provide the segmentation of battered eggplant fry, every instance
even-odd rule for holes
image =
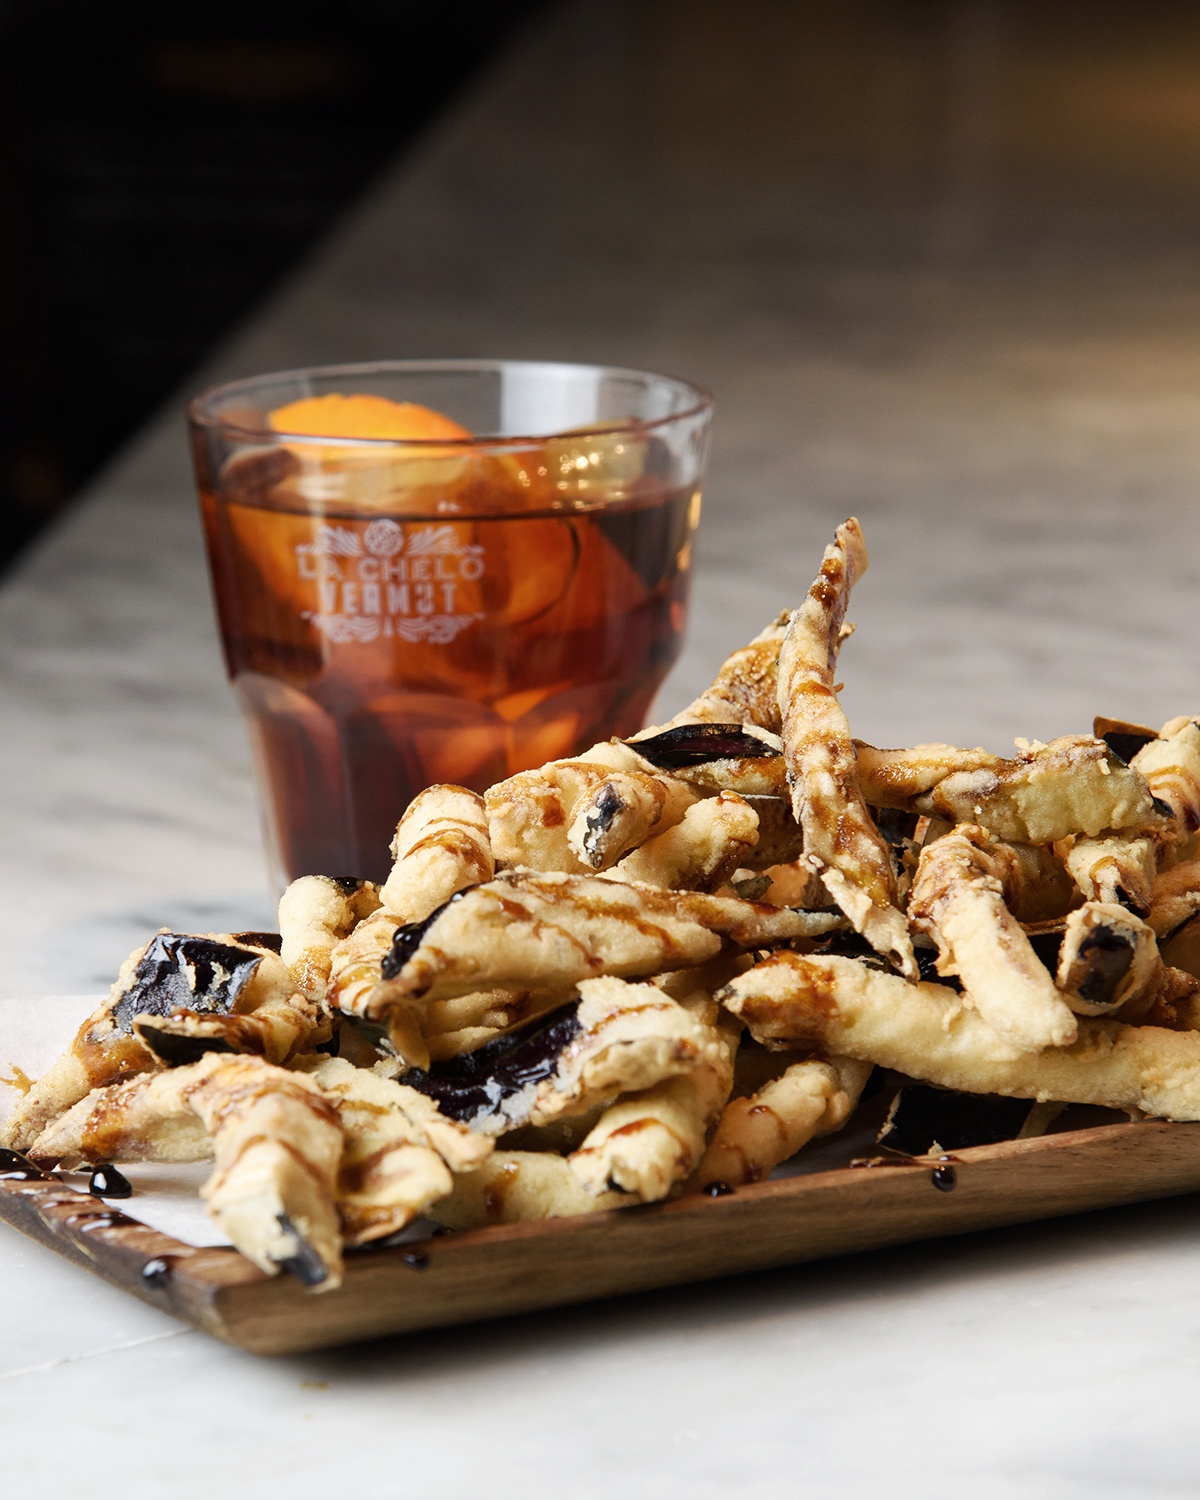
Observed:
[[[394,865],[379,894],[382,909],[395,919],[395,925],[422,920],[459,890],[491,879],[495,870],[484,801],[478,794],[453,785],[435,785],[418,794],[400,820],[391,847]]]
[[[699,1017],[651,983],[633,984],[608,977],[583,982],[578,989],[580,998],[510,1037],[488,1037],[483,1048],[428,1071],[414,1070],[399,1075],[411,1086],[438,1101],[443,1112],[492,1137],[527,1125],[542,1126],[568,1115],[582,1114],[621,1093],[642,1090],[711,1062],[718,1043],[709,1017]]]
[[[814,1057],[792,1062],[781,1052],[777,1076],[751,1095],[729,1101],[691,1185],[699,1190],[716,1183],[733,1187],[765,1179],[776,1166],[794,1156],[809,1140],[838,1131],[852,1115],[873,1068],[871,1063],[843,1057]]]
[[[1200,723],[1187,715],[1168,720],[1157,736],[1134,755],[1132,768],[1145,779],[1155,798],[1169,809],[1170,819],[1165,831],[1159,829],[1165,847],[1159,852],[1160,867],[1184,856],[1187,845],[1200,828]]]
[[[570,1159],[570,1167],[588,1192],[597,1197],[613,1189],[632,1195],[638,1202],[658,1202],[687,1180],[704,1152],[707,1135],[729,1095],[733,1078],[733,1064],[741,1029],[728,1020],[708,1027],[710,1040],[697,1064],[684,1074],[638,1092],[626,1093],[605,1112]]]
[[[715,955],[726,940],[744,947],[764,947],[799,938],[814,938],[840,925],[836,916],[799,912],[694,892],[667,891],[596,877],[508,873],[458,896],[425,924],[399,931],[384,965],[384,981],[369,999],[367,1015],[382,1016],[393,1006],[418,998],[433,1001],[492,987],[562,989],[602,973],[620,977],[642,976],[698,964]]]
[[[485,798],[497,868],[520,867],[545,872],[578,873],[606,868],[639,842],[676,824],[697,796],[683,782],[647,769],[642,759],[618,740],[597,746],[577,760],[551,762],[540,770],[521,773],[490,789]]]
[[[1200,1033],[1081,1017],[1078,1038],[1072,1045],[1014,1057],[1002,1047],[989,1025],[947,986],[927,983],[912,984],[850,958],[782,952],[773,955],[733,981],[716,997],[745,1021],[752,1035],[766,1046],[784,1049],[823,1049],[878,1064],[945,1088],[1051,1101],[1091,1104],[1178,1120],[1200,1120]]]
[[[304,1069],[334,1106],[346,1141],[338,1175],[337,1201],[345,1244],[354,1246],[395,1234],[453,1189],[452,1171],[477,1170],[491,1153],[493,1142],[456,1121],[444,1118],[428,1098],[377,1072],[354,1066],[342,1059],[316,1056],[306,1061]]]
[[[758,840],[758,815],[748,802],[735,794],[724,792],[691,805],[679,824],[649,840],[622,860],[610,873],[614,879],[667,889],[714,891],[742,865]]]
[[[1104,833],[1093,837],[1084,836],[1075,840],[1065,859],[1066,868],[1086,900],[1120,904],[1141,917],[1150,911],[1152,886],[1155,878],[1158,844],[1153,837]]]
[[[872,806],[896,808],[956,823],[974,823],[1004,841],[1044,846],[1078,833],[1094,837],[1103,831],[1162,826],[1163,819],[1143,774],[1120,760],[1103,741],[1090,736],[1066,736],[1046,744],[1018,742],[1018,757],[1006,760],[981,750],[962,750],[947,745],[921,745],[909,750],[879,750],[860,742],[856,744],[858,771],[864,797]]]
[[[456,1177],[452,1192],[428,1209],[428,1217],[451,1229],[467,1229],[492,1224],[515,1223],[585,1214],[625,1207],[637,1200],[619,1192],[606,1192],[598,1196],[588,1193],[572,1171],[568,1161],[555,1153],[540,1151],[498,1150],[476,1171]]]
[[[1119,904],[1090,902],[1067,916],[1058,962],[1056,982],[1068,1005],[1080,1016],[1116,1016],[1125,1021],[1138,1021],[1152,1008],[1162,986],[1163,967],[1153,929]]]
[[[278,918],[282,938],[281,957],[293,975],[296,985],[305,996],[319,1002],[325,998],[330,974],[331,954],[337,943],[379,906],[378,889],[373,884],[355,879],[314,875],[298,878],[286,889],[280,900]]]
[[[166,1066],[186,1065],[210,1051],[255,1054],[274,1064],[285,1064],[291,1057],[330,1040],[332,1026],[313,1001],[297,988],[294,978],[280,956],[268,951],[262,953],[260,963],[236,997],[228,1014],[186,1008],[165,1015],[137,1014],[132,1021],[134,1034],[155,1060]]]
[[[1036,954],[1025,934],[1004,903],[1005,885],[1012,879],[1015,862],[1011,850],[977,826],[965,824],[923,848],[910,895],[909,915],[915,927],[933,937],[939,949],[938,972],[961,977],[967,999],[997,1036],[1019,1053],[1072,1042],[1076,1034],[1075,1017]]]
[[[749,723],[777,734],[781,733],[781,714],[778,695],[777,674],[781,647],[788,628],[789,613],[784,611],[747,644],[731,654],[722,665],[711,685],[683,711],[670,721],[671,726],[693,723]],[[647,736],[655,731],[644,731]]]
[[[867,567],[867,555],[858,522],[852,518],[837,529],[835,543],[826,549],[822,568],[803,605],[793,612],[778,660],[778,690],[784,755],[795,817],[803,831],[804,857],[857,930],[881,953],[892,957],[906,976],[914,980],[917,972],[907,925],[896,904],[896,881],[888,848],[871,818],[858,783],[854,750],[847,721],[836,698],[835,669],[851,588]]]
[[[31,1149],[37,1159],[68,1165],[84,1162],[135,1160],[185,1161],[215,1157],[214,1171],[201,1192],[211,1214],[242,1253],[270,1275],[287,1269],[308,1286],[325,1291],[340,1284],[342,1269],[340,1227],[335,1198],[344,1137],[334,1109],[311,1080],[254,1058],[211,1053],[192,1064],[95,1091],[39,1136]]]
[[[261,1000],[269,1015],[262,1027],[264,1034],[278,1029],[278,1041],[290,1031],[296,1042],[304,1041],[316,1015],[293,993],[280,1005],[279,958],[271,949],[253,942],[251,934],[184,935],[162,931],[126,959],[107,998],[80,1027],[70,1047],[26,1093],[0,1132],[0,1145],[24,1151],[47,1125],[94,1089],[115,1083],[157,1067],[156,1058],[135,1032],[135,1021],[153,1017],[157,1026],[195,1021],[199,1016],[233,1020],[233,1011],[253,1011]]]
[[[1200,860],[1191,860],[1172,866],[1156,878],[1151,890],[1150,908],[1147,920],[1162,944],[1168,942],[1200,913]]]

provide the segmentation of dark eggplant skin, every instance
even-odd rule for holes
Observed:
[[[877,1144],[891,1151],[914,1157],[926,1156],[935,1144],[944,1152],[1014,1139],[1023,1127],[1035,1101],[988,1095],[975,1095],[914,1083],[903,1086],[895,1097],[885,1122],[877,1137]]]
[[[151,1015],[168,1016],[179,1010],[210,1014],[229,1014],[240,993],[263,960],[261,953],[195,935],[161,932],[152,939],[135,970],[130,986],[120,995],[113,1010],[113,1020],[118,1029],[131,1034],[135,1016]]]
[[[282,934],[275,932],[249,930],[231,934],[235,943],[266,949],[277,954],[281,953],[282,943]]]
[[[741,724],[720,724],[702,723],[678,726],[646,739],[624,742],[632,749],[657,768],[670,769],[724,759],[777,759],[781,752],[746,730]]]
[[[1079,957],[1087,961],[1087,972],[1075,989],[1083,1000],[1095,1005],[1111,1007],[1115,1002],[1117,990],[1129,971],[1135,956],[1135,947],[1126,936],[1104,925],[1097,925],[1082,941],[1079,948]]]
[[[143,1022],[138,1028],[138,1035],[143,1044],[159,1062],[168,1067],[182,1066],[198,1061],[209,1053],[234,1053],[237,1049],[222,1037],[191,1036],[163,1029]]]
[[[425,935],[449,905],[467,892],[459,891],[434,910],[427,918],[399,926],[394,934],[391,946],[381,961],[381,974],[383,979],[395,979],[419,947]]]
[[[494,1039],[475,1051],[432,1065],[429,1070],[409,1069],[398,1080],[437,1101],[444,1114],[457,1120],[472,1121],[501,1112],[504,1100],[553,1074],[566,1047],[582,1031],[577,1015],[579,1002],[575,1000],[546,1017],[541,1017],[512,1034]]]
[[[294,1238],[300,1248],[296,1254],[279,1262],[280,1268],[294,1276],[306,1287],[316,1286],[327,1280],[328,1270],[318,1254],[303,1238],[287,1214],[278,1214],[277,1218],[282,1230]]]
[[[1159,737],[1154,733],[1134,733],[1111,730],[1100,736],[1113,754],[1125,764],[1129,764],[1137,753]]]

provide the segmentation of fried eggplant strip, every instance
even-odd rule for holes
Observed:
[[[1162,982],[1163,965],[1153,929],[1122,906],[1112,903],[1090,902],[1067,916],[1057,967],[1056,982],[1071,1009],[1081,1016],[1116,1016],[1125,1021],[1139,1021],[1154,1004]]]
[[[391,846],[394,865],[379,894],[382,908],[394,918],[396,925],[422,920],[459,890],[491,879],[495,870],[484,800],[474,792],[454,785],[435,785],[420,793],[409,806],[398,824]]]
[[[170,1067],[191,1063],[209,1051],[254,1054],[280,1066],[295,1055],[329,1040],[332,1023],[318,1011],[318,1006],[301,991],[281,957],[269,951],[263,952],[259,966],[238,994],[229,1013],[211,1013],[201,1010],[178,1010],[166,1015],[140,1014],[133,1017],[133,1033],[158,1062]]]
[[[670,726],[692,723],[750,723],[777,734],[781,733],[781,717],[778,697],[777,674],[780,651],[788,626],[788,612],[784,611],[748,643],[731,654],[722,665],[710,686],[684,710],[670,721]],[[643,731],[646,737],[658,731]]]
[[[1021,927],[1004,904],[1005,885],[1013,876],[1014,856],[980,827],[967,824],[923,847],[910,897],[909,915],[915,926],[933,937],[939,949],[938,972],[960,976],[969,1001],[995,1033],[1020,1053],[1073,1042],[1077,1031],[1074,1015],[1035,953]]]
[[[539,1151],[497,1150],[479,1170],[456,1177],[452,1193],[429,1208],[428,1217],[452,1229],[464,1229],[493,1224],[515,1223],[587,1214],[628,1206],[632,1200],[624,1193],[608,1192],[596,1197],[586,1191],[572,1171],[567,1160],[557,1154]]]
[[[1200,860],[1191,860],[1173,866],[1157,876],[1152,887],[1150,909],[1147,919],[1161,943],[1168,942],[1200,913]]]
[[[477,1170],[491,1153],[493,1141],[436,1112],[437,1124],[431,1122],[432,1101],[375,1071],[358,1068],[339,1058],[314,1057],[303,1068],[335,1106],[346,1142],[338,1173],[338,1205],[346,1245],[359,1245],[396,1233],[453,1188],[452,1171]]]
[[[539,770],[520,773],[490,788],[485,797],[497,867],[519,866],[540,871],[574,873],[606,868],[637,844],[677,823],[697,796],[683,782],[649,769],[641,758],[618,741],[598,745],[576,760],[550,762]]]
[[[312,1000],[321,1001],[326,995],[333,949],[357,924],[379,907],[378,889],[371,883],[354,879],[311,875],[294,880],[281,897],[278,918],[282,938],[281,957],[291,972],[299,989]]]
[[[743,865],[758,839],[758,815],[746,801],[735,794],[724,792],[689,806],[681,822],[626,855],[611,872],[611,878],[666,889],[713,891]]]
[[[620,977],[642,976],[698,964],[717,954],[726,939],[741,946],[763,946],[820,935],[839,925],[838,919],[827,914],[801,913],[702,893],[667,891],[595,877],[510,872],[460,895],[420,928],[401,929],[384,964],[385,979],[369,999],[368,1014],[382,1017],[390,1007],[419,997],[432,1001],[491,987],[562,989],[602,973]]]
[[[578,861],[579,868],[598,871],[608,869],[630,850],[641,844],[653,834],[675,826],[695,798],[695,794],[675,779],[640,773],[610,772],[599,790],[580,803],[567,833],[567,842]]]
[[[589,1193],[597,1196],[616,1188],[642,1202],[658,1202],[687,1180],[703,1154],[708,1133],[729,1095],[733,1078],[733,1062],[741,1027],[728,1024],[724,1024],[709,1027],[711,1040],[697,1064],[686,1073],[639,1092],[626,1094],[606,1110],[569,1160],[571,1169]]]
[[[804,856],[853,925],[880,953],[892,956],[906,977],[916,978],[916,967],[905,917],[896,906],[896,881],[888,849],[871,818],[858,783],[855,755],[848,724],[836,696],[834,674],[851,588],[868,564],[859,524],[853,518],[837,529],[835,543],[826,549],[822,568],[803,605],[792,613],[778,661],[778,687],[784,753],[794,815],[803,832]]]
[[[492,1137],[526,1125],[545,1125],[566,1115],[581,1114],[617,1094],[648,1088],[703,1064],[716,1044],[709,1024],[650,983],[634,984],[608,977],[582,982],[579,999],[513,1037],[488,1039],[487,1049],[427,1073],[418,1069],[402,1075],[411,1086],[439,1102],[442,1111]]]
[[[1181,716],[1165,723],[1157,738],[1146,744],[1133,758],[1132,769],[1144,777],[1154,796],[1169,808],[1171,819],[1159,858],[1160,866],[1179,856],[1178,852],[1200,829],[1200,723],[1188,716]]]
[[[157,1067],[155,1058],[135,1033],[134,1024],[138,1017],[229,1016],[235,1006],[252,1010],[265,991],[273,994],[280,960],[271,949],[252,943],[249,936],[176,934],[165,930],[134,951],[123,965],[107,999],[82,1023],[69,1048],[31,1088],[0,1131],[0,1145],[24,1151],[48,1124],[93,1090]]]
[[[753,1036],[771,1048],[821,1048],[891,1068],[942,1087],[972,1092],[1097,1105],[1180,1120],[1200,1120],[1200,1034],[1081,1017],[1078,1038],[1072,1045],[1014,1057],[1002,1050],[992,1029],[947,986],[927,983],[911,984],[849,958],[778,952],[731,982],[717,998],[745,1021]]]
[[[813,1057],[788,1064],[786,1053],[780,1055],[780,1075],[750,1096],[733,1099],[727,1105],[691,1185],[699,1190],[717,1182],[733,1187],[765,1179],[776,1166],[794,1156],[809,1140],[840,1130],[855,1109],[874,1065],[846,1057]]]
[[[881,750],[856,742],[858,773],[864,797],[873,806],[895,808],[957,823],[974,823],[1007,842],[1045,846],[1076,833],[1094,837],[1103,831],[1158,826],[1163,820],[1144,775],[1119,759],[1103,741],[1090,736],[1067,736],[1046,743],[1018,744],[1019,756],[1010,759],[944,745],[920,745],[911,749]]]
[[[1124,836],[1118,833],[1103,833],[1094,837],[1080,837],[1075,841],[1065,858],[1066,868],[1086,900],[1121,904],[1141,917],[1150,911],[1152,887],[1156,872],[1157,842],[1149,836]]]
[[[335,1197],[344,1136],[333,1108],[310,1079],[251,1057],[208,1054],[196,1063],[95,1091],[40,1136],[32,1148],[40,1159],[69,1163],[120,1160],[195,1160],[214,1155],[214,1170],[201,1193],[211,1214],[239,1250],[269,1275],[288,1269],[308,1286],[327,1291],[340,1283],[342,1269],[340,1227]]]

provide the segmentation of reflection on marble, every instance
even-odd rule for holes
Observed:
[[[842,657],[846,704],[856,733],[885,744],[937,738],[991,744],[1088,728],[1095,711],[1156,722],[1200,705],[1196,655],[1200,466],[1200,21],[1178,7],[1090,7],[1085,48],[1064,8],[979,0],[941,7],[741,0],[582,0],[544,18],[507,61],[389,177],[203,374],[214,379],[321,360],[478,354],[609,360],[676,371],[714,388],[719,402],[690,642],[664,700],[690,697],[729,648],[803,590],[833,525],[852,509],[863,518],[874,561],[853,605],[860,630]],[[1,1423],[27,1433],[52,1411],[68,1454],[123,1440],[119,1477],[88,1468],[91,1493],[258,1494],[264,1477],[294,1493],[517,1495],[549,1473],[564,1495],[917,1495],[1134,1497],[1195,1492],[1196,1207],[1182,1201],[326,1357],[259,1364],[190,1333],[88,1357],[163,1332],[166,1322],[8,1234],[0,1235],[7,1304],[40,1308],[4,1355],[8,1370],[64,1359],[50,1374],[10,1379]],[[150,928],[263,926],[269,915],[245,744],[220,670],[176,401],[0,591],[1,990],[50,993],[98,989]],[[23,1443],[6,1449],[6,1477],[26,1495],[59,1493],[45,1454]]]

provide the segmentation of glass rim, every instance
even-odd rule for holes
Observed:
[[[629,367],[571,361],[500,359],[420,359],[367,361],[306,366],[263,373],[206,387],[189,400],[184,411],[193,426],[219,430],[240,438],[352,448],[474,451],[485,449],[517,449],[541,444],[563,432],[471,436],[467,438],[356,438],[288,432],[229,419],[211,410],[214,400],[275,381],[326,376],[349,377],[396,373],[498,373],[511,366],[527,371],[591,371],[601,375],[634,377],[673,386],[691,398],[690,405],[661,417],[621,419],[587,426],[587,434],[646,433],[711,412],[715,400],[708,390],[680,377]]]

